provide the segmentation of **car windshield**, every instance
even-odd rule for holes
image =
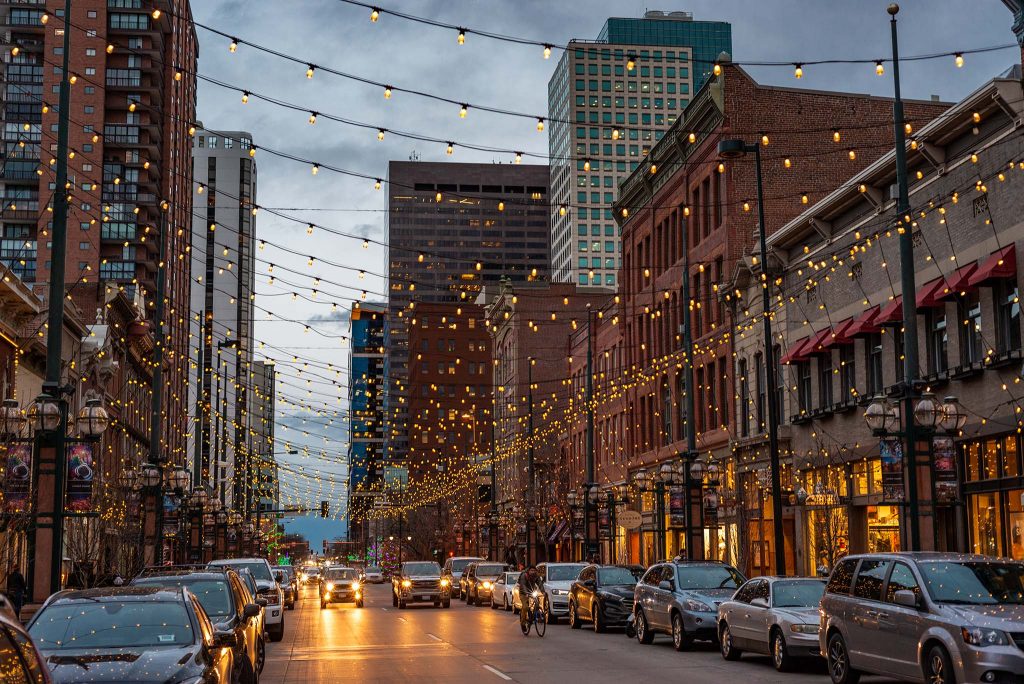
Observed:
[[[736,588],[745,581],[735,569],[725,565],[693,565],[691,566],[677,566],[678,589],[703,589],[726,588]]]
[[[462,559],[460,560],[453,560],[451,566],[452,572],[463,572],[468,565],[473,562],[477,562],[473,559]]]
[[[973,561],[949,561],[945,562],[924,562],[919,565],[929,593],[935,602],[957,604],[1024,604],[1024,563]]]
[[[520,575],[520,572],[507,572],[506,575],[506,584],[513,584],[517,582]]]
[[[813,607],[819,605],[825,586],[825,582],[818,580],[806,580],[802,581],[777,581],[772,584],[773,602],[774,607]]]
[[[628,568],[614,567],[608,568],[598,568],[598,580],[601,585],[635,585],[637,581],[632,572]]]
[[[227,566],[234,568],[241,568],[249,571],[256,580],[273,581],[269,566],[266,562],[253,561],[251,562],[241,562],[231,561],[233,562],[219,563],[214,565]]]
[[[191,620],[183,603],[164,601],[123,601],[115,600],[61,602],[44,608],[32,624],[30,634],[43,651],[78,649],[143,648],[190,645],[195,641]]]
[[[306,570],[307,577],[308,576],[317,576],[320,574],[320,570],[317,568],[310,568]]]
[[[358,579],[358,574],[356,570],[348,568],[344,569],[335,569],[329,570],[324,573],[324,579],[334,581],[349,581]]]
[[[284,572],[286,576],[290,579],[294,576],[295,572],[293,566],[276,566],[274,570],[280,570]]]
[[[227,579],[192,579],[185,577],[159,577],[143,578],[133,581],[131,585],[143,585],[179,588],[186,587],[194,594],[209,617],[215,621],[219,618],[231,617],[233,610],[232,596]]]
[[[550,565],[546,567],[546,581],[566,581],[575,579],[581,570],[587,566],[583,564],[570,564],[568,565]]]
[[[374,573],[378,574],[382,571],[380,567],[375,566],[371,566],[366,569],[366,573]]]
[[[436,576],[440,576],[440,567],[437,563],[431,562],[416,562],[412,563],[407,563],[403,564],[403,574],[414,576],[424,576],[422,575]]]
[[[478,576],[495,577],[501,575],[505,569],[505,566],[500,564],[482,564],[477,566],[476,575]]]

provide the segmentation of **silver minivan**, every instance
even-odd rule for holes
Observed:
[[[862,673],[890,676],[909,681],[943,684],[954,682],[1018,682],[1024,674],[1024,562],[974,555],[947,553],[915,552],[855,555],[842,559],[832,572],[820,605],[820,648],[827,660],[829,674],[834,684],[856,684]]]

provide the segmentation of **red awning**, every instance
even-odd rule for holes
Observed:
[[[902,296],[898,296],[881,309],[881,310],[874,323],[879,326],[886,326],[902,324],[903,316]]]
[[[856,323],[856,319],[852,318],[847,318],[834,326],[832,333],[822,344],[822,350],[824,351],[840,345],[852,344],[853,340],[850,331]]]
[[[812,340],[812,337],[805,337],[790,346],[788,352],[780,359],[783,365],[806,360],[809,346]]]
[[[936,298],[946,300],[951,299],[975,288],[970,285],[970,280],[978,268],[978,263],[972,263],[958,269],[952,274],[946,278],[944,287],[936,296]]]
[[[940,308],[944,306],[944,301],[938,296],[944,293],[946,286],[945,278],[939,277],[927,283],[918,290],[916,301],[917,309],[928,308]]]
[[[969,279],[969,285],[976,287],[993,280],[1011,278],[1016,275],[1016,266],[1015,245],[1011,244],[990,256]]]
[[[830,339],[832,335],[832,328],[827,327],[810,337],[810,342],[803,353],[808,354],[814,354],[827,353],[828,349],[825,345],[826,341]]]
[[[854,322],[845,333],[849,338],[853,338],[862,335],[874,334],[880,332],[876,319],[878,318],[880,311],[880,306],[874,306],[866,311],[859,317]]]

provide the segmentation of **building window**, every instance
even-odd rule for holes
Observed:
[[[869,397],[882,393],[883,387],[882,360],[882,337],[880,333],[869,334],[865,339],[867,382],[867,389]]]
[[[809,361],[801,361],[796,364],[797,378],[797,389],[798,407],[801,414],[803,414],[810,410],[811,404],[811,370]]]
[[[750,432],[750,410],[749,383],[747,375],[748,371],[747,359],[741,359],[738,364],[739,383],[739,395],[738,418],[741,437],[748,437]]]
[[[830,351],[818,357],[819,406],[824,409],[829,407],[834,403],[833,398],[833,375],[832,356]]]
[[[840,369],[841,391],[841,401],[845,402],[856,396],[855,351],[853,345],[843,345],[840,349]]]
[[[928,340],[927,356],[928,370],[930,374],[944,373],[948,368],[948,339],[946,317],[943,309],[932,309],[926,315],[926,320]]]
[[[968,293],[958,301],[959,319],[962,323],[961,334],[961,364],[966,366],[982,360],[983,344],[981,326],[981,309],[979,293],[977,291]]]
[[[755,376],[757,399],[755,410],[756,419],[759,431],[763,430],[765,425],[766,391],[765,370],[765,366],[762,354],[759,353],[754,356],[755,368]]]
[[[1015,280],[998,280],[993,287],[993,293],[998,321],[998,335],[999,351],[1003,353],[1019,349],[1021,345],[1020,310],[1018,288]]]

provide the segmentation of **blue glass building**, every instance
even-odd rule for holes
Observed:
[[[363,535],[360,520],[363,506],[371,505],[370,499],[359,497],[359,493],[366,490],[382,476],[384,445],[384,391],[385,387],[384,352],[384,330],[387,308],[383,303],[357,303],[351,310],[349,372],[349,448],[348,452],[349,474],[349,539],[361,539]]]

